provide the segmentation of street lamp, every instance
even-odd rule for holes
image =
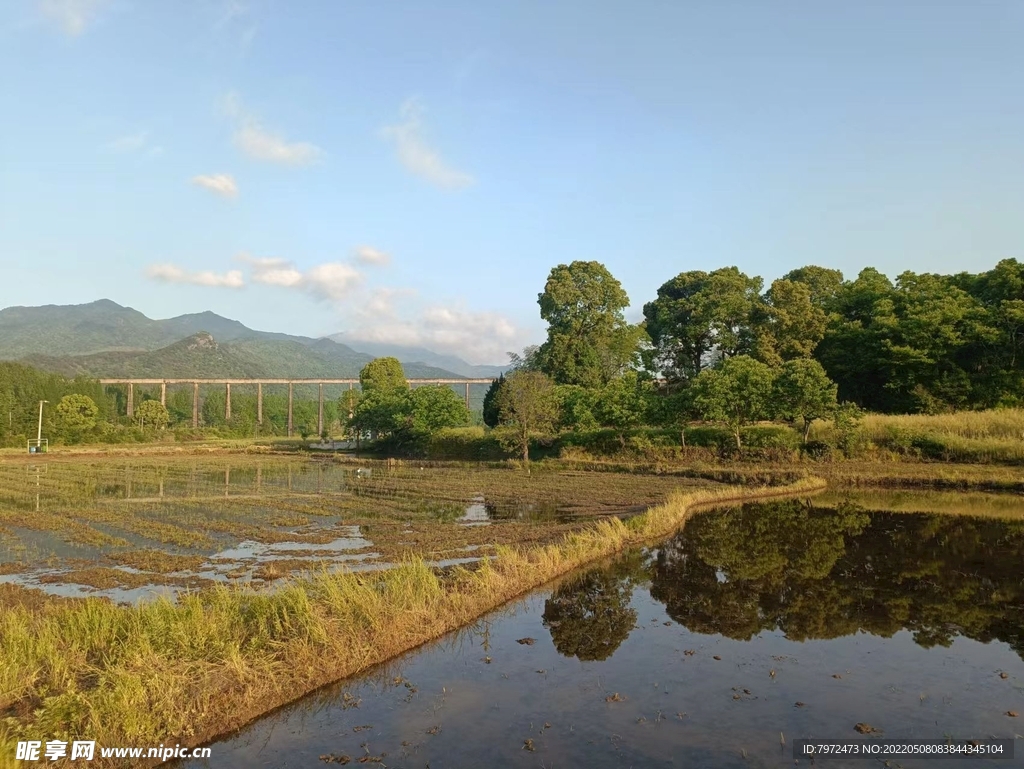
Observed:
[[[41,434],[43,414],[43,404],[50,402],[46,400],[40,400],[39,405],[39,415],[37,437],[37,446],[41,445]]]

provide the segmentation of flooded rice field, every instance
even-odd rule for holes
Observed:
[[[534,544],[550,540],[596,516],[635,512],[660,501],[683,483],[679,478],[567,472],[535,472],[529,476],[504,468],[425,467],[415,463],[348,462],[237,456],[228,458],[113,461],[0,462],[0,583],[37,589],[58,597],[101,596],[127,603],[223,583],[271,584],[291,574],[314,569],[381,569],[413,554],[440,566],[476,561],[504,543]]]
[[[674,536],[654,547],[634,550],[528,596],[462,630],[360,677],[338,683],[261,719],[212,746],[212,758],[187,767],[310,767],[360,763],[393,767],[792,767],[794,739],[972,740],[995,737],[1015,739],[1016,757],[1000,761],[950,759],[939,766],[1024,766],[1021,719],[1024,709],[1024,513],[1020,498],[961,496],[959,512],[978,506],[980,515],[928,514],[929,498],[937,509],[954,504],[956,495],[900,494],[881,497],[834,494],[807,500],[755,504],[698,515]],[[910,758],[889,761],[833,759],[795,765],[923,767],[935,760]]]

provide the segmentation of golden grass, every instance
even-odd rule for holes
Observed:
[[[784,487],[702,490],[676,494],[665,503],[627,521],[612,517],[568,534],[558,543],[531,548],[501,547],[475,570],[456,568],[439,575],[420,560],[410,560],[384,573],[366,574],[316,572],[273,593],[221,586],[180,598],[124,608],[96,599],[31,607],[14,606],[0,615],[0,714],[7,717],[0,727],[0,766],[12,761],[17,739],[96,739],[99,745],[198,744],[336,679],[348,676],[466,624],[487,611],[582,565],[674,531],[691,513],[703,507],[764,497],[820,491],[825,482],[808,478]]]
[[[1024,409],[1000,409],[975,412],[968,411],[935,415],[887,415],[871,414],[864,417],[859,428],[861,436],[866,442],[868,451],[887,452],[904,456],[967,462],[1017,464],[1024,464]],[[812,425],[811,436],[813,440],[834,440],[834,431],[830,424],[819,422]]]
[[[844,502],[852,502],[871,512],[877,511],[924,514],[932,515],[937,514],[1017,521],[1024,520],[1024,497],[1008,494],[995,494],[979,492],[921,491],[901,489],[848,489],[827,491],[817,497],[815,504],[824,507],[834,507]]]
[[[872,440],[883,437],[888,429],[895,427],[913,431],[975,440],[984,439],[1009,439],[1024,443],[1024,409],[1000,409],[983,411],[963,411],[949,414],[927,415],[880,415],[874,414],[865,416],[861,424],[862,428]]]

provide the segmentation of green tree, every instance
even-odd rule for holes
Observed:
[[[469,422],[469,412],[464,401],[448,385],[427,385],[414,388],[410,393],[411,411],[411,429],[417,434],[429,434],[445,428],[463,426]]]
[[[373,391],[387,391],[408,390],[408,384],[401,364],[397,358],[391,357],[383,357],[372,360],[361,369],[359,376],[362,391],[367,394]]]
[[[379,437],[400,433],[410,427],[413,407],[409,390],[372,388],[364,393],[354,411],[354,415],[350,423],[352,427],[360,431],[369,431]]]
[[[693,384],[693,400],[695,408],[703,419],[725,424],[735,437],[737,450],[742,450],[742,426],[770,417],[774,372],[765,364],[745,355],[726,359],[717,368],[703,370]]]
[[[625,445],[625,432],[644,423],[647,415],[652,394],[651,381],[640,379],[636,372],[628,372],[609,383],[597,393],[594,409],[595,417],[604,425],[616,429],[620,440]]]
[[[500,420],[500,416],[497,405],[497,395],[505,380],[504,374],[500,374],[498,378],[493,380],[485,394],[482,406],[482,416],[484,424],[492,428],[497,427]]]
[[[670,380],[691,380],[716,359],[745,354],[752,350],[751,314],[758,300],[762,285],[761,277],[748,277],[734,266],[709,272],[695,271],[681,273],[660,287],[656,299],[646,304],[643,311],[652,345],[649,367],[662,373]]]
[[[62,397],[56,407],[56,427],[58,431],[65,439],[76,440],[80,438],[82,434],[94,428],[97,423],[98,408],[95,402],[90,397],[80,394],[70,394]]]
[[[538,298],[542,318],[548,323],[547,339],[538,352],[541,369],[560,384],[573,384],[588,387],[601,387],[636,362],[641,339],[645,336],[642,327],[627,325],[622,312],[629,304],[628,296],[620,284],[603,265],[595,261],[575,261],[568,265],[562,264],[552,269],[543,291]]]
[[[813,265],[809,265],[791,271],[783,276],[783,280],[805,285],[809,290],[812,304],[826,313],[831,313],[836,298],[843,285],[843,275],[841,271]]]
[[[558,403],[555,395],[554,386],[549,377],[541,372],[523,370],[514,372],[507,377],[497,396],[498,408],[502,424],[509,428],[501,440],[506,447],[519,453],[526,465],[529,461],[529,443],[531,434],[553,430],[558,416]]]
[[[837,385],[829,379],[822,366],[815,360],[804,358],[796,358],[783,364],[774,381],[774,403],[775,415],[792,422],[801,419],[803,427],[803,443],[807,442],[811,425],[815,419],[824,419],[833,417],[838,406],[837,397]]]
[[[591,430],[599,426],[594,414],[596,396],[598,391],[576,385],[556,385],[555,390],[555,395],[558,405],[559,416],[557,425],[559,429],[577,431]]]
[[[135,417],[141,426],[162,429],[166,428],[170,420],[170,415],[166,407],[156,400],[145,400],[135,409]]]
[[[794,358],[809,358],[823,337],[826,329],[827,319],[825,311],[813,303],[810,287],[802,283],[781,279],[773,282],[760,303],[756,305],[752,314],[757,358],[773,367]]]
[[[337,411],[339,422],[344,430],[350,427],[354,418],[356,410],[360,401],[361,395],[359,391],[352,389],[344,391],[337,401]]]
[[[894,286],[887,277],[874,268],[866,268],[860,272],[856,280],[844,283],[834,299],[833,310],[825,336],[815,351],[815,357],[824,367],[830,378],[838,384],[840,398],[883,411],[889,403],[887,385],[891,371],[887,363],[885,340],[889,329],[896,325]]]

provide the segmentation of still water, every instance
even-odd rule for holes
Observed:
[[[963,516],[872,512],[853,502],[804,500],[756,504],[700,515],[658,547],[639,549],[541,590],[434,644],[423,647],[365,675],[327,688],[258,721],[212,747],[212,759],[188,767],[310,767],[352,763],[398,767],[794,767],[794,739],[864,739],[854,726],[870,727],[873,736],[896,740],[1015,738],[1016,757],[1009,760],[943,760],[940,767],[1024,766],[1024,523]],[[863,767],[885,763],[864,759],[819,761],[812,765]],[[935,760],[909,759],[888,766],[934,766]]]

